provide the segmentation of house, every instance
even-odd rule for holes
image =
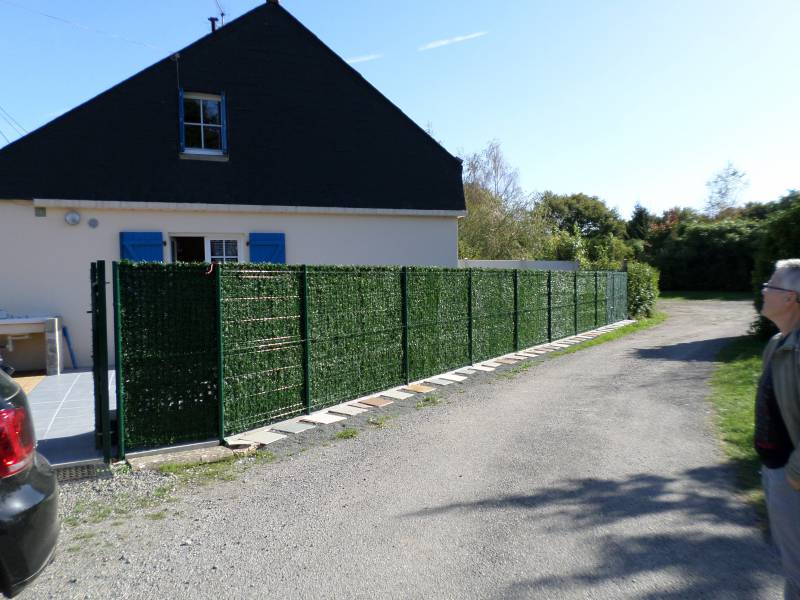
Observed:
[[[0,150],[0,247],[3,281],[0,291],[0,346],[2,340],[2,316],[59,316],[70,331],[78,367],[91,365],[89,264],[94,260],[215,261],[285,262],[291,264],[393,264],[457,266],[457,218],[466,214],[459,162],[274,0],[269,1]],[[7,360],[21,369],[42,368],[42,333],[18,338]]]

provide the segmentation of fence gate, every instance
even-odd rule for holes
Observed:
[[[102,448],[105,462],[109,462],[111,457],[111,434],[109,400],[108,371],[107,328],[106,289],[105,261],[92,262],[90,271],[91,289],[91,304],[92,344],[95,427],[95,440],[96,448]]]

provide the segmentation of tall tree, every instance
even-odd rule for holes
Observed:
[[[653,220],[653,215],[644,207],[638,202],[635,207],[631,218],[627,223],[627,229],[628,237],[632,239],[645,240],[648,238]]]
[[[610,234],[620,238],[625,237],[626,222],[620,218],[616,209],[611,209],[601,200],[595,196],[589,196],[582,193],[565,195],[561,195],[546,191],[540,196],[539,201],[548,211],[559,229],[572,232],[577,225],[580,234],[590,238]]]
[[[712,218],[724,217],[726,212],[736,207],[740,193],[748,184],[745,173],[736,169],[732,163],[728,162],[725,167],[716,173],[706,184],[708,192],[705,208],[705,212]]]

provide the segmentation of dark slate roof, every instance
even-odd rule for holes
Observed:
[[[451,155],[282,7],[274,3],[265,3],[180,51],[178,59],[166,58],[0,150],[0,198],[204,203],[438,210],[465,210],[460,160]],[[178,80],[186,92],[226,93],[228,120],[229,162],[216,162],[179,159]]]

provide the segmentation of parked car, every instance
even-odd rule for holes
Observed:
[[[60,526],[58,515],[58,486],[55,472],[46,459],[38,453],[32,418],[27,398],[21,386],[0,369],[0,592],[11,598],[33,581],[53,559]]]

